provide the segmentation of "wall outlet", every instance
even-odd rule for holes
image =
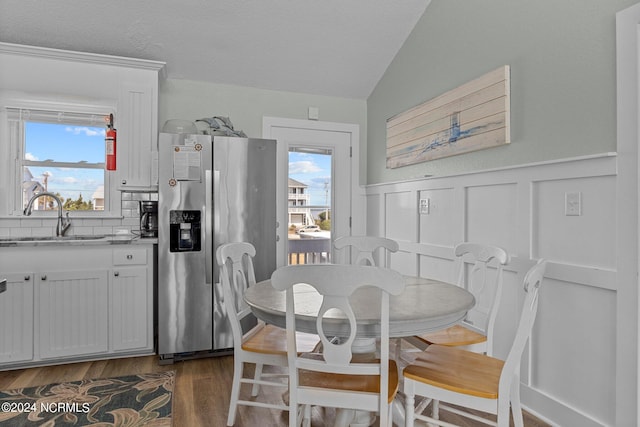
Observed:
[[[420,199],[419,204],[419,213],[422,214],[429,214],[430,212],[430,201],[427,197],[426,199]]]
[[[581,192],[566,192],[565,195],[565,216],[579,216],[582,214],[581,209]]]

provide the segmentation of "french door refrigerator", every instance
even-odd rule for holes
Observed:
[[[160,133],[159,137],[158,257],[157,324],[158,353],[162,362],[167,364],[179,359],[229,353],[233,346],[233,339],[224,304],[215,255],[216,248],[223,243],[245,241],[255,245],[257,254],[253,262],[257,281],[268,279],[276,267],[276,140],[216,136]]]

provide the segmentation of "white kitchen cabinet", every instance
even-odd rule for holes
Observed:
[[[113,258],[114,267],[111,273],[110,290],[109,294],[111,350],[117,352],[148,348],[152,347],[153,333],[153,316],[151,279],[149,280],[149,272],[146,266],[148,252],[143,248],[114,249]]]
[[[34,302],[33,283],[33,273],[15,273],[3,274],[2,278],[7,278],[7,290],[0,294],[0,364],[29,361],[33,359]]]
[[[66,357],[73,357],[106,352],[108,348],[108,302],[107,269],[102,270],[58,271],[44,271],[36,275],[36,283],[38,302],[39,327],[38,332],[40,357],[44,359]]]
[[[154,244],[93,244],[79,245],[0,246],[0,273],[9,279],[8,290],[0,295],[0,370],[90,359],[153,354],[153,310]]]
[[[118,132],[117,141],[117,167],[119,179],[119,189],[129,191],[147,191],[157,189],[157,154],[158,150],[157,141],[158,128],[157,115],[158,104],[157,97],[158,78],[157,73],[150,74],[146,71],[148,75],[146,79],[136,82],[125,83],[121,85],[118,102],[118,113],[115,126]]]

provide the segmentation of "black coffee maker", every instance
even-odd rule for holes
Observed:
[[[140,235],[144,238],[151,238],[158,237],[158,201],[140,201],[139,212],[140,210]]]

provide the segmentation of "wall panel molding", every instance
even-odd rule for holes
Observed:
[[[454,245],[465,240],[474,240],[502,246],[511,254],[512,260],[505,270],[505,293],[498,320],[501,339],[496,340],[496,354],[506,352],[517,321],[524,292],[520,289],[523,275],[539,256],[549,262],[537,321],[527,357],[523,358],[523,404],[533,412],[559,425],[568,420],[579,420],[587,425],[611,425],[616,422],[609,408],[616,385],[615,355],[610,352],[615,347],[617,274],[616,267],[616,203],[617,155],[610,153],[441,177],[428,177],[406,181],[366,186],[368,214],[366,230],[399,241],[400,251],[392,256],[391,266],[405,274],[417,274],[451,281],[455,279]],[[611,341],[611,345],[594,347],[585,340],[568,337],[569,331],[583,329]],[[565,216],[565,193],[581,192],[582,210],[579,216]],[[429,198],[429,213],[419,213],[420,198]]]

